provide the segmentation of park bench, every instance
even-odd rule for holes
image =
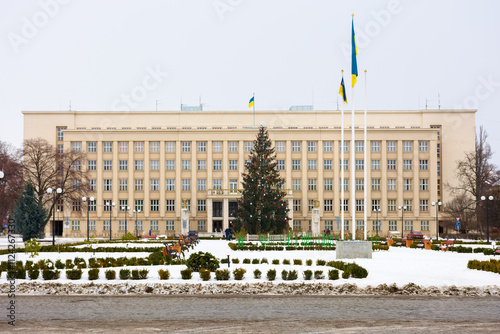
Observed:
[[[142,235],[141,238],[146,239],[156,239],[156,235]]]
[[[495,250],[493,255],[500,255],[500,247],[497,247]]]
[[[163,250],[163,254],[165,255],[169,255],[173,258],[177,258],[180,259],[181,255],[184,259],[184,252],[180,243],[173,243],[172,241],[172,245],[169,246],[167,243],[164,243],[165,247]]]
[[[416,246],[416,248],[424,249],[424,243],[417,243]]]
[[[454,240],[446,240],[446,242],[442,242],[441,245],[441,250],[446,251],[454,245]]]

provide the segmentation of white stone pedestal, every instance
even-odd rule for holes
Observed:
[[[372,259],[372,242],[368,241],[358,241],[355,240],[351,241],[336,241],[336,259],[348,259],[363,258]]]
[[[189,232],[189,228],[190,224],[189,223],[189,213],[188,209],[182,209],[181,212],[181,234],[186,234]]]
[[[319,234],[321,233],[320,228],[320,221],[319,210],[318,208],[314,208],[312,211],[312,233],[315,234]]]

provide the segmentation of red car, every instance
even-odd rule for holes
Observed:
[[[423,234],[422,232],[418,232],[414,231],[409,234],[408,234],[407,238],[410,239],[423,239]]]

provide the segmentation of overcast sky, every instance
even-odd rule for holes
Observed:
[[[358,72],[368,71],[368,109],[426,109],[438,109],[438,93],[441,107],[477,109],[476,126],[484,125],[489,134],[489,141],[495,153],[493,162],[500,167],[500,38],[500,1],[421,0],[379,1],[287,0],[42,0],[0,0],[0,139],[19,147],[22,141],[22,110],[68,110],[70,99],[72,110],[155,110],[158,101],[158,110],[180,110],[180,104],[197,105],[201,96],[204,110],[248,110],[248,101],[254,92],[257,110],[287,110],[292,105],[313,104],[316,110],[336,109],[342,68],[346,71],[346,83],[350,83],[350,48],[351,16],[353,12],[358,46]]]

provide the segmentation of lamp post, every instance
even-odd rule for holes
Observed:
[[[378,215],[381,210],[380,208],[374,210],[376,213],[376,224],[377,238],[378,240],[378,235],[380,227],[379,221],[378,219]]]
[[[402,225],[401,238],[403,238],[404,234],[404,212],[407,208],[407,206],[400,206],[398,207],[402,212]]]
[[[128,206],[123,206],[121,207],[122,211],[125,211],[125,231],[127,231],[127,220],[128,212],[130,209],[130,207]]]
[[[439,208],[442,204],[443,203],[439,201],[437,202],[432,202],[432,206],[436,206],[436,240],[439,240],[439,225],[438,216]]]
[[[490,200],[490,201],[494,199],[494,197],[490,195],[487,199],[485,196],[481,196],[481,200],[486,202],[487,225],[487,232],[486,230],[487,236],[487,241],[489,244],[489,218],[488,205],[488,201],[486,201],[486,199]]]
[[[107,201],[107,205],[111,208],[109,208],[110,212],[110,230],[109,228],[110,232],[110,242],[112,239],[112,209],[116,204],[116,203],[109,201]]]
[[[90,202],[92,202],[94,201],[94,197],[90,197],[89,200],[89,202],[87,204],[87,241],[89,241],[89,210]],[[82,196],[82,200],[85,204],[87,202],[87,198],[84,196],[83,198]]]
[[[52,204],[53,218],[52,230],[53,238],[52,245],[55,246],[55,208],[56,194],[58,195],[62,193],[62,189],[60,188],[55,189],[55,193],[52,188],[48,188],[47,191],[48,194],[53,194],[53,206]]]
[[[138,212],[139,214],[141,210],[135,210],[134,208],[133,212],[135,213],[135,224],[136,238],[137,236],[137,230],[138,232],[137,225],[137,218]]]

